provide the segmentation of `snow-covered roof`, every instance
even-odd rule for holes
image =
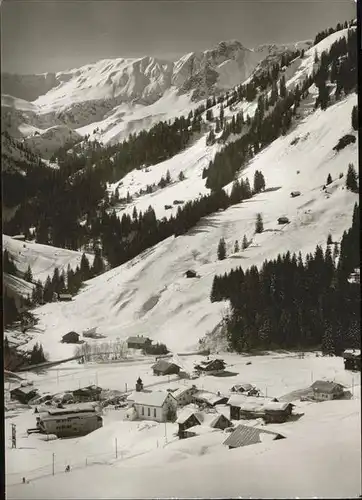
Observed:
[[[214,394],[214,393],[206,391],[197,391],[194,395],[195,399],[203,401],[212,405],[216,404],[224,399],[228,399],[228,396]]]
[[[244,383],[240,384],[235,384],[232,389],[236,391],[240,390],[241,388],[244,391],[248,391],[254,388],[255,387],[251,384],[249,383]]]
[[[360,357],[361,355],[361,350],[359,349],[346,349],[343,354],[344,355],[346,355],[350,357]]]
[[[191,387],[193,386],[189,387],[181,387],[177,389],[172,393],[175,398],[181,397],[183,395],[191,391],[195,391],[195,387]]]
[[[319,380],[319,381],[314,382],[311,386],[312,389],[317,392],[329,393],[333,393],[334,391],[339,390],[344,387],[342,386],[344,385],[335,382]]]
[[[269,411],[284,411],[290,406],[295,406],[290,403],[286,402],[269,402],[263,406],[264,410]]]
[[[134,402],[136,404],[140,404],[148,406],[162,407],[167,397],[169,396],[173,398],[173,396],[170,392],[164,391],[155,391],[151,392],[135,392],[127,399]]]
[[[270,398],[267,399],[262,397],[258,397],[246,396],[239,394],[234,394],[230,396],[228,403],[231,406],[241,406],[246,404],[251,405],[249,404],[257,405],[261,406],[267,402],[271,402]]]
[[[150,340],[148,337],[138,336],[132,336],[127,339],[127,343],[131,343],[144,344],[150,342]]]
[[[181,424],[185,423],[193,414],[196,417],[200,424],[203,422],[203,417],[202,413],[186,407],[187,408],[183,408],[181,412],[180,412],[176,421],[177,424]]]

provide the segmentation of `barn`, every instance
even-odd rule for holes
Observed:
[[[69,332],[62,337],[62,342],[65,343],[78,343],[79,341],[80,335],[77,333],[73,331]]]
[[[159,359],[152,367],[154,375],[165,375],[178,374],[180,370],[179,366],[173,363],[169,363],[169,362],[163,359]]]

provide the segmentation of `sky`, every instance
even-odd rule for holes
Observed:
[[[95,1],[83,0],[2,0],[1,5],[1,33],[2,71],[23,74],[54,72],[81,66],[104,58],[154,56],[166,59],[175,59],[192,51],[205,50],[213,47],[222,40],[236,39],[249,49],[264,43],[283,43],[313,38],[318,31],[356,17],[356,4],[351,0],[185,0],[143,0],[117,1],[99,0]]]

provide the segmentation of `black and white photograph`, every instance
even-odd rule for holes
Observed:
[[[7,500],[291,498],[358,498],[362,495],[359,156],[359,58],[361,51],[361,4],[351,0],[1,0],[0,4],[1,36],[1,116],[3,376],[4,408],[2,477]]]

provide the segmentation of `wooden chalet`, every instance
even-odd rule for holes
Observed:
[[[225,370],[226,365],[223,359],[214,359],[212,360],[201,361],[199,365],[198,363],[195,367],[195,370],[200,373],[203,373],[211,375],[212,374],[216,374],[221,372]]]
[[[197,404],[209,407],[213,407],[217,405],[222,405],[227,403],[229,399],[227,396],[224,396],[219,393],[217,394],[207,391],[197,391],[193,394],[192,398],[193,402]]]
[[[74,331],[70,331],[72,332],[69,332],[62,337],[62,343],[78,343],[80,338],[80,335]]]
[[[178,425],[178,435],[181,440],[187,437],[186,430],[197,425],[201,425],[203,421],[202,414],[195,410],[188,408],[184,408],[179,415],[176,421]]]
[[[324,381],[319,380],[313,383],[311,387],[313,393],[312,398],[318,401],[324,401],[328,400],[339,399],[343,397],[344,391],[344,386],[336,382]]]
[[[343,354],[344,364],[345,369],[348,370],[357,370],[361,371],[361,350],[359,349],[346,349]]]
[[[99,401],[101,396],[102,388],[94,385],[91,385],[86,387],[77,389],[72,392],[74,399],[75,400],[81,402]]]
[[[143,349],[150,345],[151,345],[152,341],[147,337],[139,336],[132,336],[127,339],[127,346],[128,348],[137,349]]]
[[[291,415],[294,407],[294,405],[290,403],[284,402],[271,402],[266,404],[263,408],[264,412],[263,419],[266,423],[282,423],[286,422]]]

